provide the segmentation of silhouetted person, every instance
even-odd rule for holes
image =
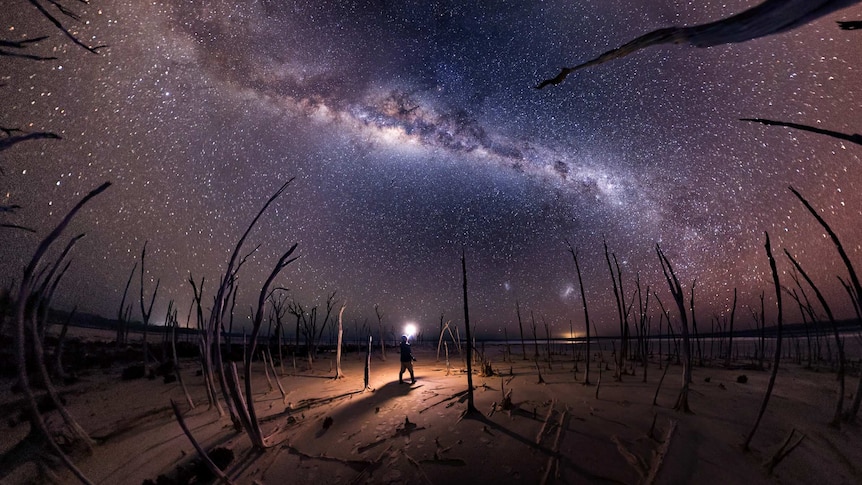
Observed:
[[[414,371],[412,362],[416,360],[412,354],[412,349],[408,341],[408,337],[404,334],[401,338],[400,349],[400,358],[401,366],[399,374],[399,384],[403,382],[402,377],[405,370],[408,370],[411,378],[411,384],[415,383]]]

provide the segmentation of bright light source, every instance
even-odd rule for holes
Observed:
[[[416,335],[417,331],[417,329],[416,325],[412,323],[409,323],[405,325],[404,330],[404,335],[408,336],[408,338],[411,338]]]

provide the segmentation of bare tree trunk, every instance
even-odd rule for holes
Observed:
[[[670,327],[670,315],[667,314],[667,310],[664,309],[664,305],[659,298],[657,293],[653,292],[655,296],[655,299],[661,311],[658,317],[658,333],[659,337],[658,342],[658,367],[660,370],[663,366],[667,367],[664,363],[664,358],[662,355],[662,340],[665,340],[664,333],[661,328],[661,321],[667,320],[668,327]],[[668,357],[670,357],[670,342],[668,342]]]
[[[639,308],[639,315],[638,324],[640,339],[639,352],[640,350],[643,369],[643,375],[642,382],[646,383],[648,375],[648,347],[647,343],[648,335],[648,315],[650,295],[650,290],[649,286],[645,287],[646,295],[645,301],[642,295],[639,274],[636,277],[636,283]]]
[[[670,262],[657,243],[656,249],[662,268],[665,277],[668,283],[670,290],[679,310],[682,332],[682,363],[683,367],[682,384],[674,409],[680,411],[691,413],[688,401],[688,396],[689,386],[691,382],[691,358],[687,316],[684,299],[684,292],[675,274]]]
[[[215,407],[220,417],[224,416],[225,412],[220,403],[218,397],[218,392],[215,386],[213,356],[213,346],[211,340],[211,333],[207,325],[206,327],[203,320],[202,297],[204,280],[202,278],[199,291],[192,275],[190,275],[188,280],[193,290],[194,303],[196,306],[196,315],[198,327],[201,369],[205,387],[207,392],[208,403],[210,408]],[[222,388],[224,393],[227,388]],[[224,401],[229,402],[227,398]],[[234,424],[236,427],[236,420]]]
[[[251,429],[246,430],[255,448],[262,449],[266,448],[266,444],[257,420],[252,389],[251,378],[251,359],[254,354],[258,336],[262,322],[264,310],[269,292],[269,288],[273,281],[281,271],[285,267],[297,258],[290,258],[297,246],[295,243],[289,250],[284,253],[276,264],[260,291],[257,308],[254,317],[252,329],[250,348],[246,358],[244,373],[245,375],[245,394],[247,410],[248,415],[251,422]]]
[[[466,261],[464,252],[462,249],[462,256],[461,260],[462,264],[463,286],[464,309],[465,323],[465,334],[467,342],[466,352],[467,370],[467,379],[468,391],[467,408],[465,412],[465,416],[471,416],[480,413],[474,406],[474,402],[472,378],[472,345],[468,306],[467,278]]]
[[[767,231],[766,235],[765,248],[767,253],[775,287],[777,307],[777,328],[776,345],[774,363],[767,389],[757,418],[743,445],[743,450],[748,451],[751,440],[756,432],[769,401],[772,392],[779,367],[781,355],[782,334],[783,320],[781,290],[778,273],[773,255],[772,254],[769,236]]]
[[[232,349],[232,341],[233,329],[234,315],[237,295],[238,291],[235,285],[231,301],[231,305],[229,313],[229,320],[227,336],[227,346],[229,356]],[[223,321],[222,324],[223,327]]]
[[[185,435],[187,436],[203,462],[212,474],[219,478],[220,482],[228,484],[232,483],[228,477],[224,473],[213,461],[194,437],[187,425],[176,403],[172,399],[170,402],[177,421]]]
[[[91,199],[109,187],[111,183],[105,183],[90,192],[73,207],[51,233],[42,240],[24,271],[17,298],[15,314],[17,351],[16,356],[19,384],[24,392],[32,426],[41,433],[50,447],[76,477],[83,483],[87,484],[91,483],[64,452],[55,440],[48,428],[39,410],[35,397],[30,386],[26,363],[26,335],[25,330],[28,317],[28,302],[32,296],[32,292],[36,284],[34,274],[39,263],[51,245],[60,235],[81,208]],[[79,438],[86,443],[90,442],[88,437],[73,419],[72,431],[78,430]],[[37,352],[37,360],[43,357],[38,355],[41,348],[37,329],[33,328],[34,348]],[[55,404],[58,410],[66,410],[58,400]],[[48,378],[46,384],[50,393],[53,389]]]
[[[364,390],[370,389],[370,367],[372,347],[372,337],[369,332],[368,339],[368,343],[366,353],[365,363],[364,370]]]
[[[273,378],[282,397],[282,401],[284,404],[287,395],[281,383],[276,371],[271,353],[269,349],[265,348],[262,352],[266,354],[269,365],[273,375]]]
[[[335,305],[335,299],[336,291],[334,291],[328,295],[326,302],[326,314],[319,330],[313,340],[313,350],[312,355],[316,360],[317,354],[317,350],[321,343],[323,333],[327,327]]]
[[[822,293],[812,280],[793,256],[785,248],[784,253],[789,259],[815,293],[815,295],[823,308],[830,322],[830,324],[837,347],[839,362],[837,377],[839,382],[839,391],[837,396],[836,409],[833,418],[830,422],[831,427],[840,427],[840,422],[843,417],[843,405],[845,390],[846,359],[837,323],[829,306]]]
[[[137,266],[137,262],[135,262],[127,280],[120,306],[118,310],[117,325],[116,344],[118,348],[126,344],[125,339],[125,329],[126,331],[127,318],[124,318],[126,312],[125,307],[125,303],[129,287]]]
[[[436,357],[436,361],[439,362],[440,351],[444,334],[444,328],[441,320],[440,332],[437,349]],[[448,328],[448,321],[446,324],[446,328]]]
[[[573,258],[578,278],[579,285],[585,321],[586,335],[585,377],[584,378],[584,385],[590,385],[589,373],[591,360],[590,345],[590,322],[585,292],[578,260],[577,253],[567,241],[566,242],[567,246]]]
[[[595,399],[599,399],[599,389],[600,391],[602,372],[605,365],[603,355],[603,351],[600,343],[599,336],[597,329],[594,324],[594,333],[596,338],[599,343],[599,358],[598,377],[596,385]]]
[[[761,292],[760,299],[760,315],[758,325],[759,323],[759,339],[760,343],[759,358],[759,369],[764,371],[764,363],[766,347],[765,334],[765,319],[764,298],[764,294],[765,293]]]
[[[516,312],[518,320],[519,326],[521,345],[522,350],[523,354],[523,360],[527,360],[525,344],[523,330],[522,320],[520,310],[519,302],[520,301],[516,300]]]
[[[606,241],[603,241],[604,252],[606,260],[611,277],[614,296],[618,314],[620,331],[619,332],[620,338],[625,340],[624,304],[621,299],[620,290],[617,284],[617,278],[614,271]],[[624,364],[623,345],[621,340],[621,350],[616,356],[616,367],[614,375],[615,380],[622,381],[622,368]]]
[[[690,306],[691,316],[692,332],[693,332],[697,350],[699,366],[703,368],[703,356],[700,337],[697,327],[695,310],[695,304],[694,291],[696,284],[696,280],[692,282],[690,293]]]
[[[176,348],[178,323],[174,315],[173,321],[171,323],[172,339],[171,337],[172,350],[174,362],[175,372],[177,379],[180,384],[182,390],[191,409],[195,408],[194,402],[190,395],[182,377],[179,364],[179,360]],[[169,315],[170,313],[170,303],[169,305]]]
[[[269,374],[269,365],[266,352],[265,346],[260,352],[260,356],[263,366],[265,377],[267,381],[268,387],[268,391],[272,391],[274,389],[271,378]]]
[[[54,353],[54,372],[55,376],[62,381],[65,377],[65,373],[63,369],[62,358],[65,339],[67,332],[69,323],[71,322],[77,310],[77,306],[75,306],[68,316],[64,323],[58,338]]]
[[[381,343],[381,358],[384,362],[386,360],[385,349],[385,340],[384,327],[382,322],[383,314],[379,309],[379,305],[375,304],[374,308],[378,321],[379,331]]]
[[[338,324],[337,337],[336,362],[336,372],[335,379],[339,379],[345,377],[342,371],[341,361],[342,359],[343,326],[343,313],[346,307],[346,302],[341,304],[342,305],[339,311],[337,319]]]
[[[734,288],[734,296],[732,310],[730,316],[729,322],[728,345],[726,357],[725,362],[725,367],[730,367],[731,362],[732,358],[733,346],[733,329],[737,304],[737,290],[738,289]]]
[[[533,336],[534,346],[534,361],[538,360],[540,356],[538,345],[537,334],[537,325],[534,317],[534,313],[531,309],[531,328]]]
[[[145,307],[144,288],[145,260],[147,241],[145,241],[141,255],[141,267],[140,280],[141,284],[140,291],[140,306],[142,314],[143,328],[143,352],[144,368],[145,374],[150,375],[149,355],[148,344],[148,325],[152,310],[153,305],[159,288],[160,280],[158,279],[148,307]]]
[[[850,409],[844,416],[845,420],[854,423],[862,400],[862,379],[862,373],[861,371],[857,383],[857,389]],[[853,291],[849,284],[840,279],[851,299],[853,298]],[[854,305],[856,311],[857,319],[862,322],[862,309],[859,305]],[[843,342],[839,337],[837,344],[839,353],[843,353]],[[831,360],[831,353],[830,355],[830,362]]]
[[[507,329],[508,328],[504,326],[503,328],[504,332],[504,339],[506,342],[505,350],[504,355],[504,361],[507,360],[511,363],[511,350],[508,338]],[[439,357],[438,360],[439,362]]]

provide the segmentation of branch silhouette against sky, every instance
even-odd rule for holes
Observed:
[[[537,85],[538,90],[550,85],[557,85],[563,82],[570,73],[626,56],[647,47],[664,44],[687,44],[697,47],[709,47],[723,44],[743,42],[765,36],[790,30],[806,24],[813,20],[860,2],[858,0],[766,0],[761,4],[732,16],[712,22],[686,27],[669,27],[652,31],[584,63],[571,67],[563,68],[556,77],[544,80]]]

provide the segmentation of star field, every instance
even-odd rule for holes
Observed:
[[[774,248],[789,250],[824,288],[837,314],[849,318],[854,310],[835,276],[845,272],[824,232],[787,189],[791,184],[820,209],[859,265],[862,236],[862,147],[804,131],[745,122],[739,118],[768,118],[856,134],[862,125],[860,33],[838,29],[836,21],[862,19],[862,6],[856,4],[791,31],[745,42],[701,49],[677,45],[655,46],[615,61],[571,74],[564,84],[538,91],[532,87],[564,66],[584,61],[655,28],[709,22],[752,7],[756,1],[423,2],[94,2],[76,7],[82,19],[74,31],[86,43],[109,45],[95,55],[74,46],[25,3],[2,20],[3,38],[18,40],[51,34],[30,50],[58,57],[50,62],[3,57],[0,126],[58,133],[64,139],[26,141],[0,153],[2,201],[23,207],[0,221],[30,227],[38,233],[0,229],[0,284],[13,284],[38,242],[79,198],[106,180],[114,185],[85,208],[66,235],[85,233],[54,304],[114,316],[128,275],[146,240],[148,291],[162,281],[154,315],[162,314],[171,298],[183,309],[192,301],[189,274],[215,283],[240,235],[268,197],[288,178],[297,178],[252,231],[247,250],[260,245],[241,272],[237,320],[246,319],[260,285],[281,253],[296,241],[300,259],[286,268],[277,283],[305,306],[322,305],[333,290],[347,303],[345,321],[375,321],[374,303],[396,330],[408,319],[435,330],[440,317],[462,322],[460,254],[465,249],[469,275],[471,320],[482,335],[501,336],[503,327],[516,332],[515,301],[547,319],[558,336],[584,324],[576,275],[565,241],[578,248],[591,315],[600,332],[613,333],[617,323],[602,240],[621,262],[626,295],[632,294],[636,275],[672,305],[655,253],[656,242],[672,260],[684,287],[697,280],[696,301],[704,322],[727,314],[736,287],[741,306],[759,307],[759,295],[773,293],[763,242],[768,230]],[[783,284],[791,286],[789,261],[779,258]]]

